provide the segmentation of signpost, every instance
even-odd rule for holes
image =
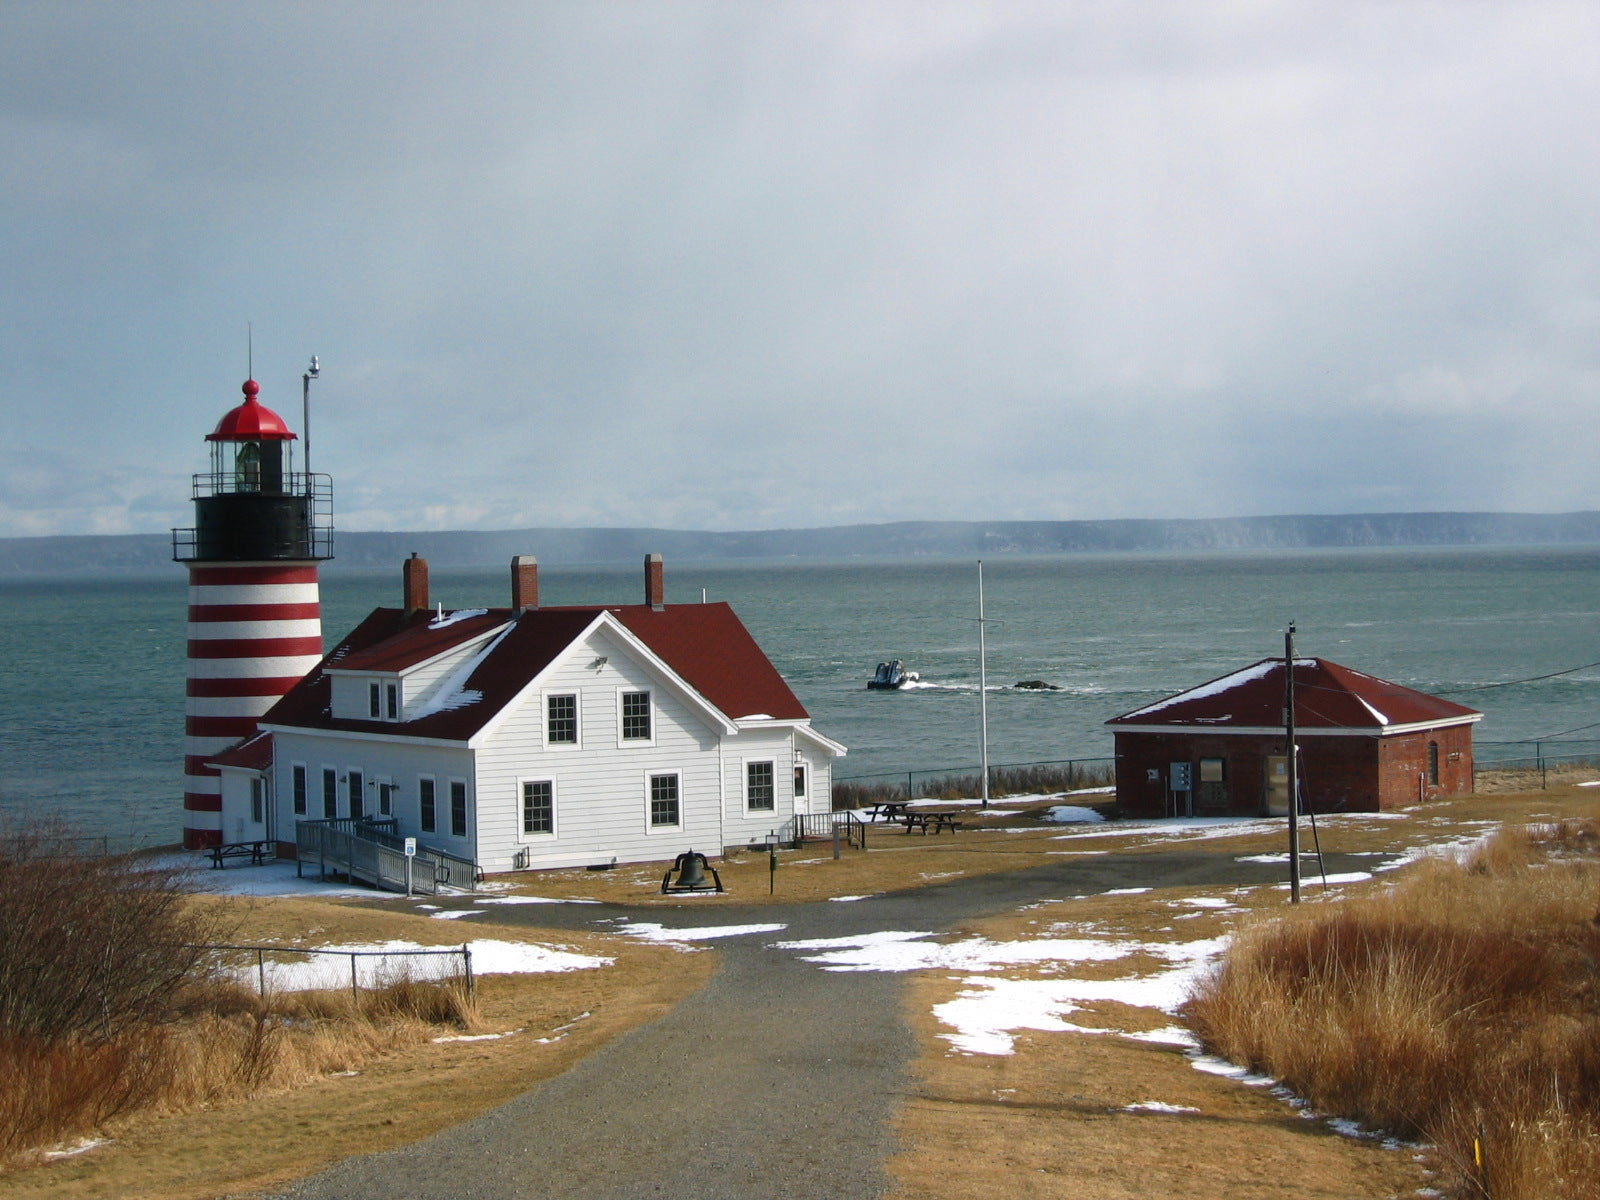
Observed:
[[[404,843],[404,852],[406,863],[406,897],[410,899],[412,895],[413,873],[413,864],[417,849],[416,837],[406,837]]]

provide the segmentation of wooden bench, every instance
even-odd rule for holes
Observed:
[[[268,856],[268,848],[272,843],[265,841],[255,841],[221,844],[211,848],[212,867],[221,870],[229,859],[249,859],[251,865],[263,865]]]

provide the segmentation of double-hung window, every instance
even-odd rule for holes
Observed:
[[[651,692],[647,691],[629,691],[621,693],[621,738],[625,741],[649,741],[652,737]]]
[[[674,827],[681,825],[679,787],[679,777],[676,773],[653,774],[649,778],[649,793],[650,797],[649,820],[651,828]]]
[[[464,838],[467,834],[467,783],[463,780],[451,780],[449,784],[451,835]]]
[[[554,806],[553,783],[548,780],[527,780],[522,782],[522,832],[525,836],[554,834]]]
[[[324,767],[322,771],[323,815],[324,819],[335,819],[338,815],[338,784],[336,767]]]
[[[386,718],[390,721],[398,721],[400,717],[400,693],[398,683],[390,682],[385,685],[386,709]]]
[[[753,761],[746,764],[746,809],[752,812],[772,812],[776,809],[775,764],[771,761]]]
[[[419,792],[419,825],[422,832],[431,833],[436,831],[437,824],[436,801],[436,781],[430,777],[420,777],[418,782]]]
[[[573,694],[554,694],[546,697],[547,717],[547,742],[552,745],[576,745],[579,740],[578,711],[577,696]]]
[[[372,720],[380,719],[382,715],[381,706],[381,691],[379,682],[371,681],[368,685],[369,715]]]
[[[348,815],[353,819],[361,819],[365,817],[364,796],[365,779],[362,771],[351,769],[348,773],[347,783],[348,805]]]
[[[292,768],[293,811],[295,815],[303,816],[308,814],[308,790],[307,769],[305,764],[295,763]]]

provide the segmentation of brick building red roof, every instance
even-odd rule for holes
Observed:
[[[1376,732],[1398,728],[1455,724],[1476,721],[1482,716],[1476,710],[1318,658],[1296,658],[1294,666],[1296,726],[1302,729],[1370,729]],[[1105,723],[1114,728],[1199,728],[1215,730],[1282,728],[1284,721],[1285,680],[1283,660],[1273,657],[1112,719]]]
[[[653,607],[646,605],[445,611],[442,624],[434,612],[381,608],[374,610],[260,720],[263,725],[384,733],[466,742],[605,613],[617,621],[723,715],[733,720],[759,715],[781,720],[807,720],[806,710],[726,602]],[[399,722],[332,718],[327,669],[397,673],[492,632],[475,666],[461,684],[461,692],[480,694],[469,702]]]

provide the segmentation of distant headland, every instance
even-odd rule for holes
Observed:
[[[597,564],[633,562],[646,553],[661,553],[673,561],[824,560],[989,557],[1106,552],[1600,544],[1600,511],[1557,514],[1495,513],[1399,513],[1228,518],[1037,521],[914,521],[815,528],[725,532],[632,528],[533,528],[501,531],[339,532],[331,570],[391,567],[414,551],[438,567],[490,567],[504,564],[512,555],[531,553],[550,564]],[[71,575],[93,572],[150,572],[171,567],[171,538],[163,534],[53,536],[0,539],[0,577]]]

